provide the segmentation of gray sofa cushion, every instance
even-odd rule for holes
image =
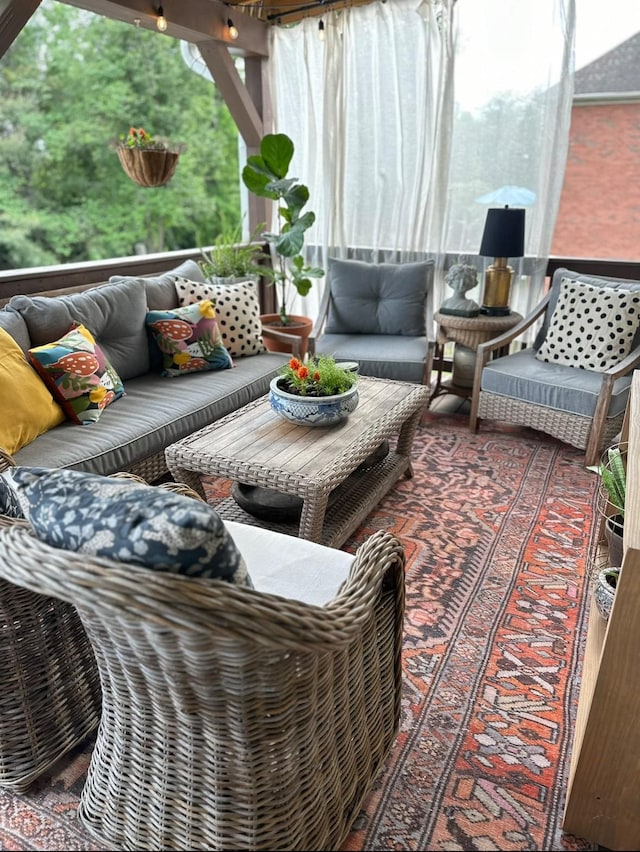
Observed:
[[[265,353],[237,360],[234,369],[190,374],[175,382],[152,373],[127,381],[126,395],[104,410],[98,428],[79,428],[67,421],[21,449],[13,456],[17,464],[30,466],[65,467],[103,474],[129,469],[134,463],[163,451],[165,447],[268,392],[270,381],[291,356],[275,353]]]
[[[354,334],[350,335],[324,334],[316,341],[316,352],[333,356],[337,361],[356,361],[359,366],[359,371],[362,375],[382,378],[390,380],[408,381],[420,384],[423,379],[424,363],[428,345],[426,337],[389,336]]]
[[[142,284],[146,292],[148,310],[165,310],[172,309],[178,306],[178,299],[175,286],[175,279],[179,276],[193,281],[202,282],[206,280],[196,262],[190,259],[183,262],[173,269],[156,276],[111,276],[108,282],[113,283],[125,281],[134,281]]]
[[[482,371],[481,390],[550,408],[589,417],[593,416],[603,378],[603,373],[539,361],[532,349],[526,349],[488,362]],[[608,417],[613,417],[624,411],[632,376],[628,375],[617,380],[614,386]]]
[[[54,342],[67,333],[74,323],[81,323],[88,328],[123,381],[145,374],[149,369],[149,359],[147,337],[145,328],[146,296],[143,288],[135,281],[106,284],[82,292],[54,297],[14,295],[8,305],[20,313],[27,326],[32,347]]]
[[[28,350],[31,346],[28,328],[23,318],[19,312],[12,308],[6,307],[0,311],[0,328],[4,329],[16,342],[26,355]]]
[[[411,336],[426,336],[427,295],[433,284],[434,261],[394,264],[382,263],[378,264],[366,263],[361,261],[330,258],[328,265],[328,278],[331,296],[325,330],[326,334],[377,334]]]

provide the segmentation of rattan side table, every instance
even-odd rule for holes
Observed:
[[[437,373],[436,385],[430,399],[446,393],[453,394],[463,397],[471,397],[473,386],[472,380],[467,384],[454,383],[455,371],[450,380],[442,380],[444,364],[444,346],[449,341],[453,341],[458,346],[475,353],[479,345],[492,339],[509,330],[522,320],[522,315],[515,312],[505,316],[492,316],[481,314],[475,317],[464,317],[436,312],[434,318],[438,326],[435,350],[434,366]],[[469,363],[465,372],[473,377],[473,364]],[[497,350],[496,357],[507,354],[505,350]]]

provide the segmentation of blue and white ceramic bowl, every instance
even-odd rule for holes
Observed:
[[[323,426],[336,424],[347,418],[349,414],[356,409],[359,399],[357,384],[344,393],[326,397],[307,397],[291,394],[281,390],[278,386],[279,377],[275,377],[270,384],[269,400],[273,411],[288,421],[301,425],[314,426]]]

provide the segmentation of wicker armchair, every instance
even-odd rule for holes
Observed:
[[[101,709],[101,688],[93,651],[75,608],[69,603],[45,596],[15,585],[0,576],[0,786],[22,792],[65,753],[92,733],[98,725]],[[28,530],[27,522],[0,516],[0,529]],[[11,457],[0,449],[0,471],[13,463]]]
[[[549,292],[534,310],[511,330],[479,346],[477,351],[470,417],[470,431],[477,431],[481,420],[505,421],[539,430],[575,447],[585,450],[585,466],[598,464],[603,448],[610,444],[621,429],[633,370],[640,366],[640,332],[636,332],[631,352],[614,366],[602,372],[536,360],[535,354],[545,340],[563,279],[567,278],[596,287],[608,287],[628,291],[640,290],[640,283],[621,279],[598,278],[558,269],[554,274]],[[533,346],[490,360],[495,353],[517,341],[524,331],[537,323],[539,327]]]
[[[37,541],[27,529],[17,527],[0,530],[0,575],[31,592],[74,603],[93,645],[103,684],[103,715],[78,815],[94,836],[118,849],[334,849],[344,840],[393,743],[399,726],[404,595],[404,552],[398,540],[381,530],[361,545],[337,595],[322,607],[216,581],[149,572],[142,568],[57,550]],[[287,536],[289,552],[301,541]]]
[[[95,731],[100,720],[102,697],[99,675],[92,647],[75,608],[71,603],[37,593],[9,582],[2,576],[0,583],[0,787],[22,792],[64,754]],[[0,529],[30,529],[28,522],[0,515]],[[160,487],[197,499],[202,499],[186,485],[167,482]],[[14,464],[12,457],[0,448],[0,471]],[[129,473],[112,475],[144,483],[142,478]]]

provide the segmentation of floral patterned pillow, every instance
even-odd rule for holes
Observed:
[[[221,579],[239,585],[252,586],[243,558],[223,522],[215,510],[207,504],[167,490],[140,483],[75,470],[17,466],[12,469],[12,483],[24,511],[37,537],[51,546],[88,555],[104,557],[124,563],[134,563],[158,571]]]
[[[233,366],[232,358],[223,344],[212,301],[206,300],[197,303],[170,310],[148,311],[146,318],[146,322],[153,338],[163,356],[163,376],[173,377],[195,372],[225,369]]]
[[[58,340],[29,350],[29,359],[69,419],[76,424],[84,425],[96,422],[106,407],[125,393],[121,379],[96,342],[91,332],[83,324],[73,326],[69,332]]]

